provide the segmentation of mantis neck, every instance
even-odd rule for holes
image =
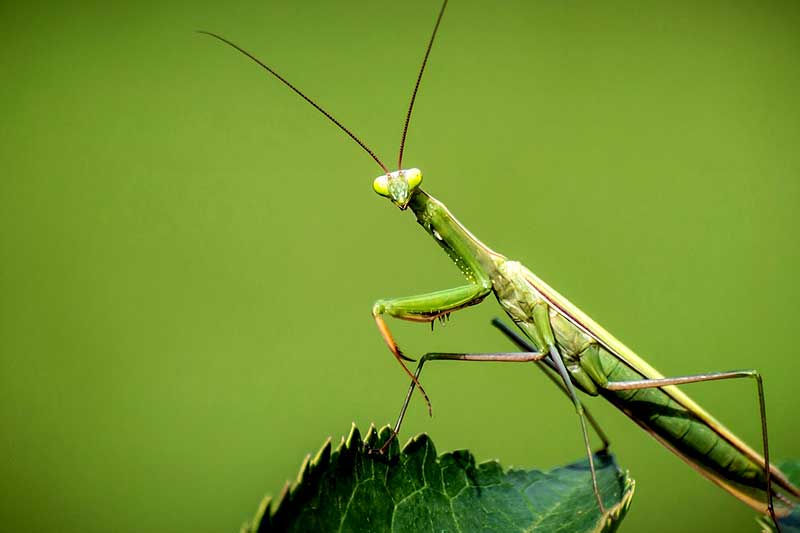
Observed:
[[[505,260],[503,256],[495,252],[479,240],[460,223],[450,212],[444,204],[420,189],[416,189],[413,193],[408,205],[417,218],[417,222],[425,229],[444,250],[466,278],[473,283],[491,280],[494,276],[497,266]]]

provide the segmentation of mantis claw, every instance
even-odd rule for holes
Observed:
[[[385,443],[379,448],[367,447],[365,451],[369,455],[377,455],[385,457],[387,455],[387,451],[392,441],[397,437],[399,433],[395,430],[391,430],[391,435]]]
[[[412,362],[416,362],[418,360],[413,358],[407,357],[398,347],[397,351],[397,355],[402,359],[406,361]]]
[[[384,447],[376,448],[365,446],[365,447],[364,451],[366,455],[373,456],[385,456],[386,454]]]

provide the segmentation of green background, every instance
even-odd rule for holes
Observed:
[[[276,493],[329,434],[338,440],[354,421],[362,427],[393,422],[407,383],[370,320],[375,299],[460,285],[459,273],[412,219],[373,194],[370,181],[381,171],[359,148],[298,98],[230,49],[193,30],[216,30],[252,50],[326,106],[394,167],[405,109],[438,2],[368,2],[163,3],[159,2],[6,2],[0,5],[0,423],[0,528],[7,531],[233,531],[252,515],[264,493]],[[800,4],[793,2],[473,2],[452,0],[430,60],[409,135],[405,163],[425,170],[425,189],[445,202],[465,225],[494,249],[522,261],[667,375],[756,367],[765,377],[773,454],[798,458],[797,419],[800,183]],[[508,465],[548,468],[579,458],[583,451],[574,411],[555,388],[530,366],[439,363],[422,376],[434,404],[433,420],[415,399],[403,435],[429,431],[440,450],[465,448]],[[587,402],[613,438],[613,448],[638,483],[627,527],[630,531],[755,531],[752,511],[693,472],[631,422],[598,400]],[[391,322],[406,352],[503,350],[510,346],[487,325],[499,306],[492,300],[456,315],[445,328]],[[687,386],[690,393],[754,446],[759,442],[755,388],[750,382]]]

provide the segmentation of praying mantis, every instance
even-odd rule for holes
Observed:
[[[606,448],[608,440],[585,409],[578,392],[606,399],[699,473],[759,513],[769,515],[778,528],[778,519],[794,510],[800,498],[800,491],[770,460],[762,376],[755,370],[725,371],[666,378],[566,298],[517,261],[512,260],[486,246],[452,215],[446,206],[421,188],[423,174],[419,169],[403,167],[405,141],[420,85],[448,0],[442,3],[415,83],[402,132],[397,169],[392,172],[370,148],[340,122],[273,69],[246,50],[218,34],[202,31],[244,54],[318,110],[360,146],[380,167],[383,173],[373,180],[373,190],[402,211],[409,211],[457,267],[467,282],[460,286],[419,295],[377,300],[371,314],[384,342],[411,381],[393,432],[398,434],[415,388],[431,410],[430,400],[419,379],[426,362],[443,360],[485,362],[535,363],[563,389],[575,408],[590,466],[591,481],[599,509],[605,510],[598,490],[587,423],[595,428]],[[414,372],[405,363],[416,361],[403,354],[389,327],[386,317],[429,324],[446,318],[452,313],[481,303],[492,294],[521,334],[498,320],[493,323],[521,350],[516,352],[470,353],[428,352],[420,358]],[[719,380],[749,378],[756,382],[760,411],[763,455],[751,448],[685,394],[677,385]]]

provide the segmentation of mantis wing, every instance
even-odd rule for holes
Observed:
[[[567,299],[530,271],[522,267],[522,274],[527,283],[545,299],[550,306],[576,327],[592,338],[607,350],[646,379],[657,379],[665,377],[585,313]],[[713,417],[688,396],[675,386],[664,386],[659,389],[691,413],[750,460],[763,469],[765,464],[765,458],[749,446]],[[667,440],[657,434],[635,417],[625,407],[624,402],[614,401],[618,407],[665,446],[703,475],[758,511],[767,512],[765,503],[744,492],[742,488],[716,473],[704,468],[693,459],[680,452]],[[792,484],[780,470],[770,464],[770,473],[773,483],[795,497],[800,497],[800,490]],[[778,501],[785,500],[780,494],[776,494]],[[788,512],[785,507],[781,511]]]

